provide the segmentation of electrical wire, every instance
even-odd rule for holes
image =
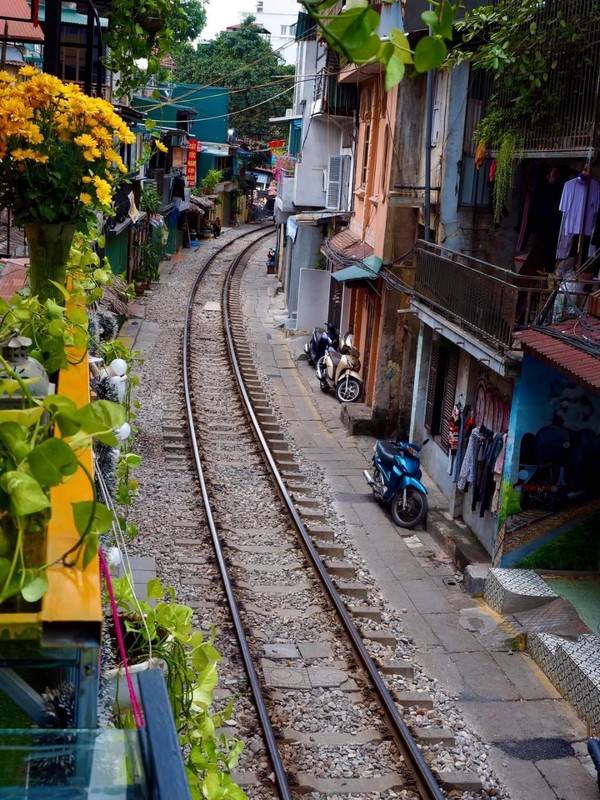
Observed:
[[[228,79],[235,75],[248,69],[270,58],[284,49],[303,41],[307,41],[313,38],[312,34],[309,31],[305,36],[286,43],[278,48],[273,49],[269,52],[231,72],[227,77]],[[222,86],[224,84],[220,84],[215,81],[201,86],[196,85],[188,92],[184,93],[178,97],[178,101],[194,95],[194,93],[210,88]],[[170,100],[166,103],[152,107],[147,110],[154,110],[175,101]],[[295,77],[291,75],[290,78]]]

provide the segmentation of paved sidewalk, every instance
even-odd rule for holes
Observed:
[[[274,324],[284,316],[281,293],[276,294],[277,277],[267,275],[262,253],[249,264],[243,284],[244,311],[256,342],[256,353],[269,379],[282,414],[289,420],[288,434],[331,488],[335,506],[375,582],[417,647],[419,660],[425,672],[458,699],[468,725],[492,746],[489,762],[510,791],[514,800],[598,800],[596,773],[586,752],[587,728],[526,653],[513,652],[502,619],[476,599],[467,595],[455,579],[456,567],[431,534],[424,531],[402,531],[393,524],[386,510],[375,503],[362,475],[372,453],[374,438],[349,436],[340,418],[341,407],[333,395],[322,394],[313,369],[304,361],[294,360],[302,344]],[[436,486],[426,478],[430,504],[442,518],[445,501]]]

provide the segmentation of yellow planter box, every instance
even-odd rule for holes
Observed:
[[[58,563],[48,569],[49,588],[41,600],[40,611],[33,612],[0,614],[0,637],[15,639],[33,639],[42,640],[42,646],[77,646],[69,632],[77,639],[82,634],[88,639],[99,639],[102,616],[99,564],[96,556],[84,571],[80,564],[71,568]],[[79,536],[72,517],[71,503],[92,499],[92,487],[81,469],[67,482],[51,490],[51,515],[46,538],[46,564],[58,559],[79,541]],[[60,371],[58,391],[73,400],[78,408],[90,401],[88,363],[85,353],[81,351],[71,351],[70,355],[74,363],[66,369]],[[79,458],[93,475],[92,452],[91,447]]]

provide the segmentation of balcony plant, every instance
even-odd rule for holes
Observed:
[[[0,409],[0,604],[18,597],[29,603],[38,601],[48,588],[47,569],[53,565],[44,561],[44,531],[50,517],[50,489],[66,481],[81,469],[86,474],[93,492],[93,480],[80,457],[94,439],[116,446],[118,442],[113,432],[125,422],[124,410],[118,404],[105,401],[90,403],[78,408],[70,398],[59,394],[34,399],[26,382],[1,358],[0,397],[20,395],[20,407]],[[113,516],[105,506],[93,499],[72,503],[72,516],[79,535],[79,541],[59,559],[64,565],[86,567],[97,553],[100,534],[110,528]]]
[[[215,629],[207,639],[200,631],[192,631],[193,610],[188,606],[176,602],[174,590],[170,588],[164,589],[158,579],[152,579],[147,586],[147,600],[140,600],[133,594],[131,577],[127,575],[112,580],[115,599],[120,612],[119,623],[123,632],[127,656],[129,664],[149,663],[149,667],[163,665],[169,697],[185,760],[190,790],[194,800],[205,798],[230,798],[234,800],[243,800],[247,797],[227,773],[236,766],[244,746],[242,742],[217,732],[232,717],[233,703],[229,701],[221,712],[211,712],[213,693],[218,681],[217,665],[222,657],[214,646]],[[122,709],[117,723],[126,728],[132,722],[127,709]],[[124,674],[121,667],[109,672],[110,677]]]
[[[109,50],[104,60],[107,69],[118,75],[118,90],[124,96],[147,83],[147,76],[156,75],[159,71],[161,58],[169,53],[175,43],[185,39],[189,21],[185,3],[178,0],[121,0],[117,3],[111,3],[108,13],[109,21],[108,29],[103,32],[103,40]],[[143,69],[139,63],[142,58],[145,62]]]
[[[224,171],[216,169],[209,169],[205,177],[201,181],[201,187],[204,194],[210,194],[214,189],[223,179]]]
[[[0,71],[0,206],[11,210],[15,224],[25,227],[30,254],[29,281],[32,295],[62,301],[60,287],[66,282],[66,265],[75,229],[86,224],[99,211],[110,215],[113,186],[118,174],[128,172],[116,148],[121,144],[133,143],[136,139],[107,101],[86,96],[75,84],[65,84],[56,77],[39,72],[31,66],[24,66],[16,78]]]
[[[273,163],[272,172],[273,178],[277,181],[281,180],[282,175],[287,175],[294,176],[296,165],[298,163],[298,159],[288,154],[283,154],[275,157]]]

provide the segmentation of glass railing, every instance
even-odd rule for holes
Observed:
[[[77,800],[85,798],[92,800],[147,800],[150,796],[145,775],[137,731],[110,729],[84,730],[69,729],[63,730],[34,728],[23,730],[0,730],[0,800]]]

